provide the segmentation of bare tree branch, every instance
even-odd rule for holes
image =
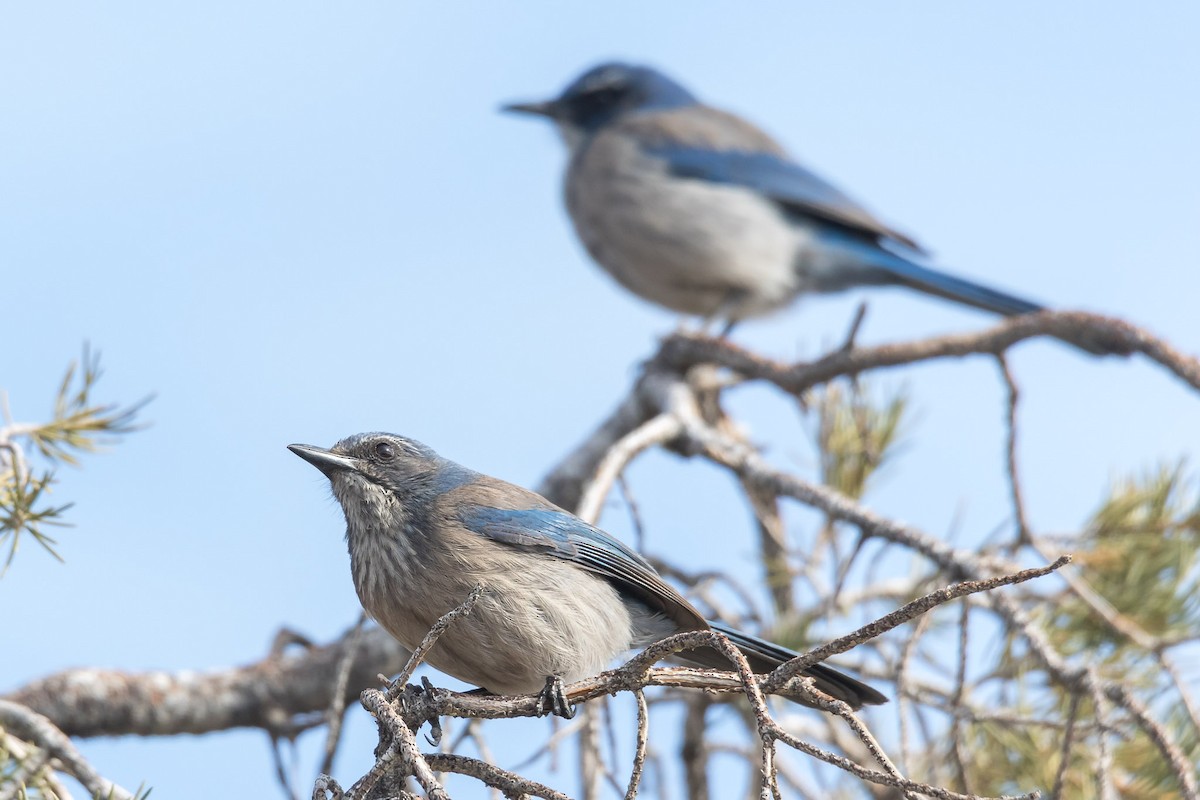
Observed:
[[[69,736],[196,734],[247,726],[288,734],[321,723],[323,711],[329,707],[340,664],[349,645],[346,635],[333,643],[277,655],[243,667],[205,673],[154,671],[140,673],[98,669],[72,669],[35,681],[0,698],[24,705],[44,715]],[[353,699],[381,673],[396,674],[408,659],[410,653],[384,631],[372,627],[357,638],[345,698]]]
[[[67,736],[48,719],[26,707],[8,700],[0,700],[0,728],[44,751],[61,765],[60,769],[80,781],[91,795],[112,800],[133,800],[134,795],[116,784],[102,777],[81,755]]]
[[[995,356],[1024,339],[1047,336],[1071,340],[1100,340],[1131,353],[1141,353],[1195,389],[1200,389],[1200,360],[1180,353],[1163,340],[1123,320],[1085,312],[1043,311],[1036,313],[1006,318],[991,328],[977,333],[955,334],[869,348],[838,349],[813,362],[787,365],[756,356],[728,341],[699,336],[677,334],[664,341],[653,363],[681,374],[696,364],[710,364],[730,369],[747,379],[764,380],[791,394],[797,394],[838,377],[857,375],[870,370],[900,366],[938,359],[990,354]]]

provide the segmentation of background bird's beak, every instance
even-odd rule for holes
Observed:
[[[544,101],[542,102],[518,103],[510,104],[503,106],[501,110],[506,112],[513,113],[527,114],[552,118],[556,118],[557,108],[557,104],[553,101]]]
[[[314,466],[327,476],[338,471],[353,471],[357,469],[358,460],[353,458],[337,454],[329,450],[314,446],[299,444],[288,445],[288,449]]]

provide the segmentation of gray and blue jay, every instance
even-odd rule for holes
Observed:
[[[443,672],[497,694],[541,693],[545,709],[568,716],[561,685],[600,672],[620,653],[644,646],[679,631],[718,629],[745,653],[753,670],[765,673],[797,655],[793,651],[707,620],[641,556],[611,536],[526,489],[467,469],[413,440],[382,432],[350,436],[329,449],[294,443],[289,449],[325,473],[344,512],[353,581],[364,609],[404,646],[414,649],[439,618],[462,603],[477,584],[485,589],[469,616],[457,619],[430,651],[428,661]],[[855,707],[887,702],[877,690],[819,663],[806,670],[820,690]],[[683,653],[680,657],[705,667],[729,668],[728,661],[713,649]]]
[[[625,288],[649,301],[683,313],[732,323],[778,309],[805,292],[832,292],[862,285],[901,285],[1003,315],[1015,315],[1042,310],[1038,304],[929,268],[921,245],[882,222],[833,185],[791,159],[773,139],[745,119],[699,102],[687,89],[653,68],[608,62],[586,71],[553,100],[507,105],[504,110],[546,117],[556,124],[571,154],[565,180],[565,201],[576,230],[591,256]],[[1109,348],[1084,343],[1085,349],[1104,353]]]

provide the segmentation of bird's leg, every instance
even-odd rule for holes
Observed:
[[[575,714],[575,708],[567,701],[564,691],[561,676],[552,675],[547,677],[545,687],[538,693],[539,703],[539,709],[538,716],[542,716],[552,713],[564,719],[572,719]]]
[[[857,335],[865,318],[868,307],[866,301],[859,303],[844,342],[838,352],[843,353],[849,353],[855,348]]]
[[[717,307],[703,318],[701,331],[707,335],[709,328],[721,320],[725,321],[724,325],[716,338],[726,340],[739,320],[734,315],[734,309],[745,300],[747,293],[741,290],[731,290]]]

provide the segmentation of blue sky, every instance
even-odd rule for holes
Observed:
[[[652,62],[710,102],[752,117],[804,161],[934,250],[941,264],[1054,306],[1097,310],[1143,324],[1189,353],[1200,350],[1196,311],[1200,246],[1200,55],[1194,45],[1200,12],[1190,3],[963,3],[603,4],[207,3],[193,6],[118,3],[6,5],[0,12],[0,334],[0,382],[19,421],[44,418],[65,365],[87,341],[105,354],[101,398],[131,402],[153,391],[147,430],[62,476],[59,499],[77,503],[60,540],[65,566],[30,548],[1,581],[0,691],[66,666],[214,669],[259,659],[280,624],[327,640],[356,618],[339,516],[320,475],[283,448],[293,441],[327,445],[354,431],[385,429],[412,436],[479,470],[531,485],[617,402],[673,317],[622,292],[585,258],[560,205],[561,147],[548,127],[496,113],[501,102],[554,94],[582,68],[611,57]],[[1021,462],[1032,523],[1042,531],[1071,531],[1096,508],[1111,478],[1193,455],[1200,433],[1196,397],[1146,361],[1094,360],[1042,340],[1017,347],[1011,362],[1023,389]],[[880,387],[907,386],[917,413],[906,449],[869,498],[872,508],[938,534],[980,538],[1008,523],[1002,472],[1004,395],[993,364],[977,358],[881,375]],[[727,564],[754,576],[748,517],[723,475],[657,455],[632,470],[653,550],[696,568]],[[989,317],[896,290],[807,299],[775,317],[740,327],[736,339],[780,359],[813,354],[841,337],[859,299],[871,300],[862,340],[871,343],[987,326]],[[221,762],[240,793],[275,792],[263,734],[240,732],[200,738],[84,742],[99,771],[130,787],[146,781],[166,798],[206,797],[211,765]],[[751,392],[737,404],[780,462],[812,475],[814,454],[790,404]],[[371,729],[358,715],[338,776],[360,775],[368,762]],[[603,525],[625,537],[628,516],[614,506]],[[309,745],[299,761],[305,780],[317,763]]]

